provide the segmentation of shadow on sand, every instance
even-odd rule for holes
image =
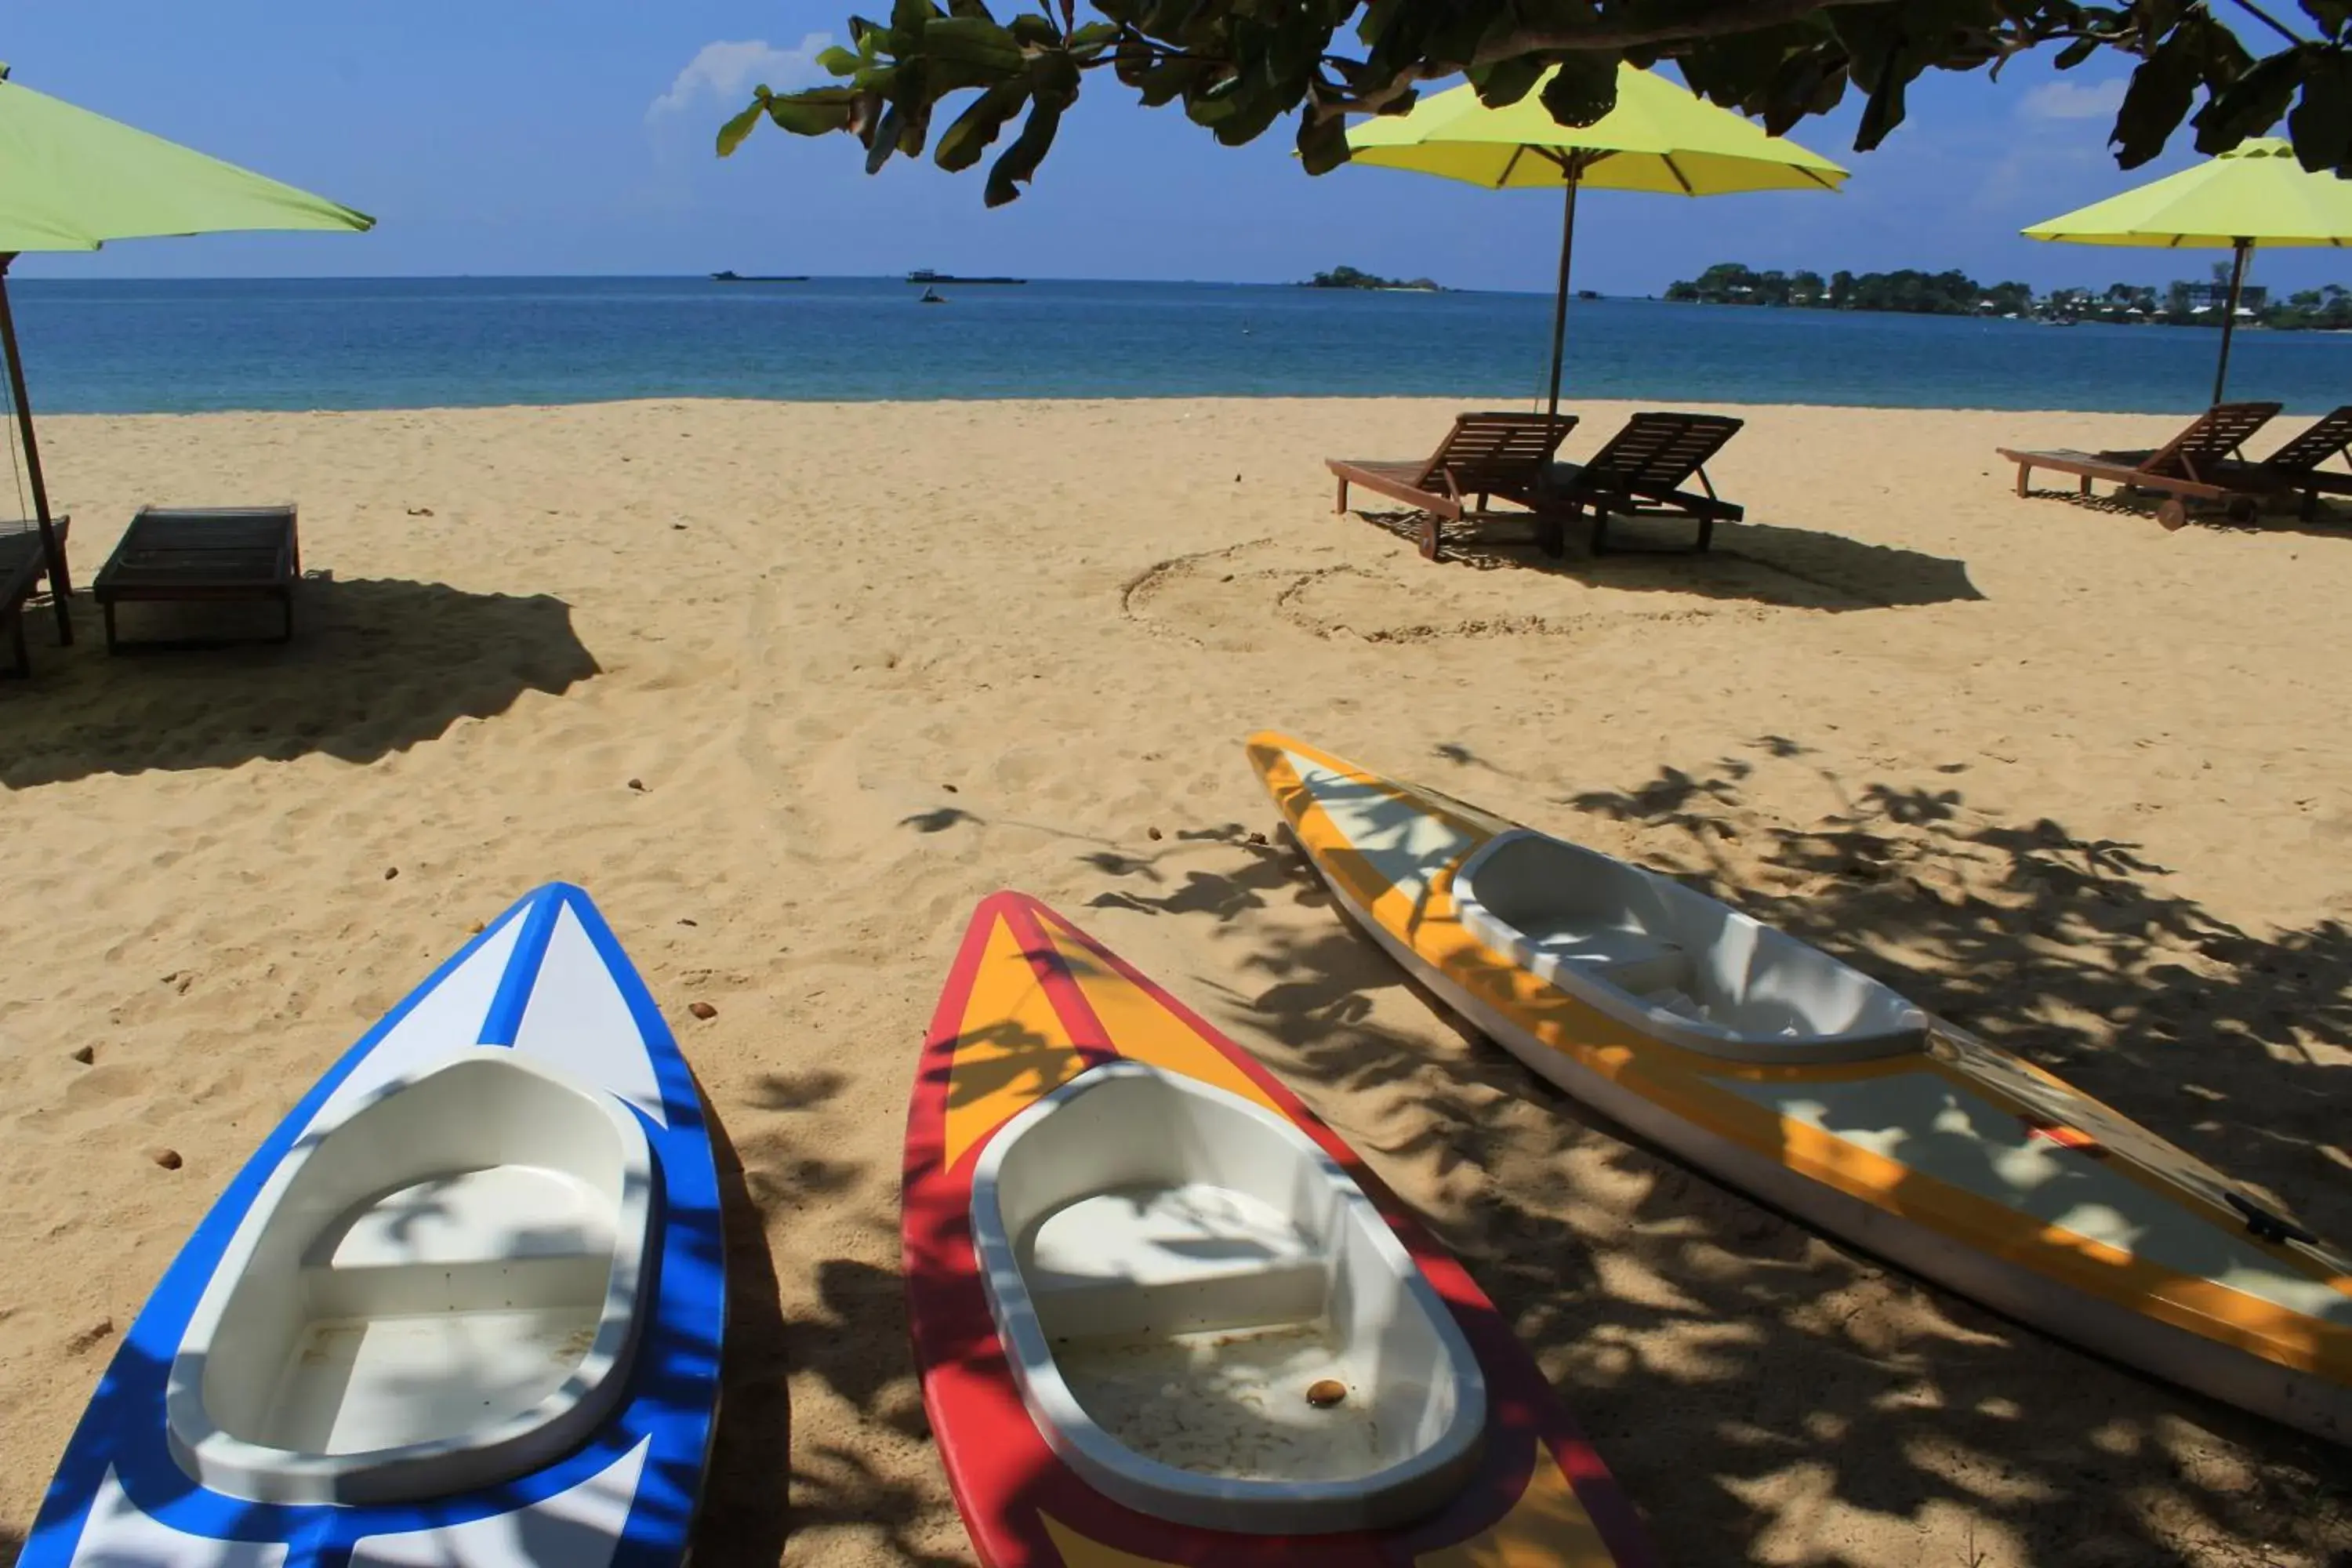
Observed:
[[[1895,546],[1868,544],[1825,531],[1752,522],[1718,524],[1711,549],[1704,554],[1689,552],[1693,525],[1647,521],[1611,524],[1611,553],[1591,555],[1583,529],[1570,527],[1565,557],[1549,559],[1533,544],[1532,526],[1498,519],[1477,524],[1444,524],[1440,564],[1484,571],[1511,569],[1571,577],[1589,585],[1634,592],[1668,592],[1811,609],[1853,611],[1983,600],[1969,575],[1966,563]],[[1360,512],[1362,520],[1410,542],[1424,516],[1417,512]]]
[[[1666,1562],[1912,1562],[1839,1543],[1850,1531],[1925,1534],[1916,1562],[2100,1565],[2352,1563],[2352,1493],[2338,1449],[2099,1361],[1835,1244],[1684,1165],[1565,1097],[1450,1015],[1462,1053],[1381,1022],[1404,973],[1340,913],[1296,851],[1228,825],[1182,835],[1157,856],[1093,863],[1118,884],[1093,901],[1199,922],[1201,940],[1242,945],[1259,984],[1223,994],[1197,978],[1167,977],[1220,1020],[1281,1043],[1269,1061],[1373,1159],[1454,1195],[1429,1216],[1505,1311],[1649,1521]],[[1651,863],[1814,942],[2065,1078],[2228,1172],[2277,1193],[2324,1235],[2352,1236],[2336,1067],[2352,1035],[2352,934],[2335,922],[2266,935],[2242,931],[2168,889],[2137,847],[1975,811],[1957,784],[1840,786],[1843,810],[1804,827],[1777,826],[1749,800],[1760,767],[1816,767],[1801,742],[1766,736],[1742,755],[1559,803],[1638,826]],[[1430,784],[1472,794],[1478,757],[1453,745],[1418,770]],[[1566,808],[1545,826],[1574,835]]]
[[[560,693],[600,672],[572,627],[570,606],[554,597],[482,595],[427,582],[311,578],[300,586],[295,640],[286,645],[247,643],[196,649],[107,655],[98,616],[86,600],[77,600],[75,646],[58,648],[44,611],[33,620],[33,675],[27,681],[0,680],[0,706],[9,740],[0,758],[0,788],[23,789],[104,773],[234,767],[254,760],[283,761],[314,752],[362,763],[442,735],[457,719],[499,714],[527,690]],[[205,627],[275,629],[273,608],[236,605],[205,608]]]

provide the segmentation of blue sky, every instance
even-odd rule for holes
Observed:
[[[712,132],[754,80],[817,79],[807,58],[843,25],[851,0],[79,0],[17,8],[0,41],[16,79],[374,213],[381,226],[368,237],[268,236],[124,243],[94,257],[26,258],[18,270],[37,276],[787,272],[877,275],[923,266],[1053,277],[1289,280],[1339,262],[1472,288],[1546,289],[1556,263],[1557,201],[1366,169],[1307,179],[1277,132],[1253,149],[1223,150],[1174,110],[1143,110],[1107,79],[1090,87],[1035,188],[1010,209],[985,211],[979,180],[898,162],[869,179],[847,138],[806,142],[764,128],[730,161],[711,155]],[[2213,256],[2035,245],[2016,229],[2151,176],[2118,173],[2104,145],[2124,73],[2104,60],[2063,77],[2027,60],[2002,78],[1931,76],[1914,90],[1911,120],[1875,154],[1850,153],[1854,105],[1795,134],[1855,171],[1845,195],[1683,199],[1595,193],[1580,210],[1578,282],[1612,293],[1652,293],[1717,259],[1795,268],[1961,268],[1986,280],[2020,277],[2041,288],[2200,276]],[[2352,279],[2346,252],[2278,252],[2257,258],[2255,280],[2291,287]],[[2182,133],[2158,170],[2194,161]]]

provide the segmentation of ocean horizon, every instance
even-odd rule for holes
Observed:
[[[1021,286],[940,284],[948,303],[926,307],[904,278],[817,278],[796,283],[724,283],[696,278],[507,277],[166,279],[21,278],[10,280],[36,413],[163,413],[565,405],[640,398],[719,397],[817,401],[1244,396],[1434,396],[1524,405],[1542,395],[1552,302],[1549,294],[1329,290],[1287,285],[1035,279]],[[2212,330],[1713,306],[1612,297],[1571,302],[1563,399],[2176,413],[2205,405],[2218,345]],[[2352,334],[2240,330],[2229,391],[2312,413],[2352,400]]]

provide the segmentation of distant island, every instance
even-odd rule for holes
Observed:
[[[1739,263],[1717,263],[1695,279],[1676,281],[1665,291],[1668,301],[1947,315],[1996,316],[2069,324],[2088,321],[2120,324],[2218,325],[2228,302],[2229,267],[2218,264],[2207,281],[2177,280],[2165,289],[2118,283],[2102,291],[2068,288],[2040,296],[2025,282],[1980,283],[1958,269],[1931,274],[1913,269],[1857,274],[1841,269],[1825,279],[1814,270],[1758,272]],[[2249,285],[2240,294],[2240,319],[2274,329],[2352,330],[2352,289],[2332,284],[2274,300],[2265,288]]]
[[[1435,292],[1443,291],[1440,285],[1426,278],[1408,280],[1385,279],[1348,266],[1342,266],[1328,271],[1318,272],[1309,280],[1299,286],[1318,289],[1389,290]]]

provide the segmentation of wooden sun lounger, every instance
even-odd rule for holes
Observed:
[[[2278,414],[2283,406],[2274,401],[2215,405],[2163,447],[2148,452],[1999,449],[2001,456],[2018,464],[2017,494],[2027,496],[2032,471],[2040,468],[2077,477],[2081,494],[2090,496],[2095,479],[2165,494],[2157,516],[2169,529],[2186,523],[2188,500],[2214,500],[2228,504],[2233,515],[2252,516],[2271,484],[2239,455],[2245,440]]]
[[[7,635],[15,660],[8,673],[19,679],[31,673],[24,618],[26,607],[48,569],[38,524],[28,522],[0,522],[0,629]],[[69,534],[70,517],[53,518],[52,526],[61,552]],[[51,583],[50,592],[59,592],[58,584]]]
[[[1730,416],[1672,411],[1638,412],[1584,464],[1552,464],[1541,492],[1526,500],[1538,512],[1538,542],[1549,556],[1562,554],[1566,520],[1589,513],[1591,519],[1591,549],[1595,555],[1608,552],[1607,527],[1612,518],[1673,518],[1697,523],[1695,552],[1709,549],[1716,522],[1742,520],[1745,508],[1718,497],[1703,468],[1741,428],[1744,421]],[[1685,488],[1696,478],[1698,490]]]
[[[116,609],[118,603],[277,601],[282,609],[281,643],[292,638],[294,591],[300,573],[296,508],[289,505],[260,508],[179,509],[142,508],[92,583],[92,594],[102,608],[109,652],[119,650]]]
[[[2318,419],[2260,461],[2249,464],[2231,463],[2224,471],[2230,482],[2284,492],[2302,491],[2300,516],[2306,521],[2315,516],[2321,493],[2352,497],[2352,471],[2330,471],[2324,465],[2341,455],[2352,465],[2352,405],[2345,405]]]
[[[1350,485],[1360,486],[1426,513],[1419,528],[1420,551],[1428,560],[1439,559],[1439,523],[1485,516],[1495,496],[1521,500],[1538,490],[1559,443],[1577,423],[1575,415],[1546,416],[1511,412],[1462,414],[1434,453],[1426,460],[1327,459],[1327,466],[1339,480],[1335,512],[1347,511]]]

